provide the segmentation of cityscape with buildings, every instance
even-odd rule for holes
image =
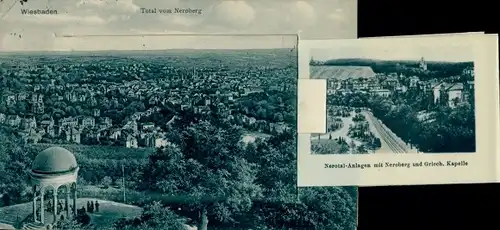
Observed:
[[[167,229],[177,230],[196,229],[316,229],[353,230],[356,226],[357,191],[355,187],[326,187],[298,188],[296,184],[297,163],[296,130],[298,64],[296,48],[279,49],[223,50],[120,51],[0,54],[0,214],[0,228],[40,230],[49,228],[71,230],[127,229],[132,230]]]
[[[214,107],[229,120],[237,120],[247,126],[260,125],[260,129],[272,130],[277,133],[291,128],[285,121],[292,125],[295,118],[291,108],[285,108],[274,116],[266,116],[263,111],[250,111],[254,108],[245,107],[241,104],[255,95],[270,90],[275,90],[279,92],[295,90],[294,79],[281,76],[293,76],[295,70],[287,66],[281,67],[254,67],[243,71],[239,69],[230,69],[222,64],[214,66],[164,67],[147,62],[131,61],[124,66],[112,60],[102,60],[96,63],[90,60],[78,61],[74,58],[64,57],[67,64],[15,66],[9,61],[2,60],[2,78],[0,83],[2,88],[0,107],[0,124],[10,128],[28,143],[77,144],[91,145],[100,144],[119,146],[130,148],[158,148],[166,145],[166,127],[178,117],[177,112],[190,110],[199,115],[210,113]],[[160,115],[169,121],[160,124],[156,118]],[[51,57],[40,57],[40,63],[44,60],[50,61]],[[176,62],[176,57],[169,57],[169,61]],[[55,61],[63,57],[52,57]]]
[[[312,134],[312,152],[324,154],[341,153],[409,153],[444,152],[475,152],[474,79],[474,69],[473,62],[456,63],[444,62],[426,62],[425,57],[412,61],[353,59],[318,61],[311,57],[310,66],[310,78],[327,80],[327,134]]]

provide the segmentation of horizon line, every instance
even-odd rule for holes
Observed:
[[[0,50],[0,56],[7,53],[33,53],[38,52],[57,53],[86,52],[160,52],[164,52],[180,50],[184,51],[185,50],[189,50],[196,51],[194,50],[206,51],[210,50],[221,51],[234,51],[257,50],[276,50],[280,49],[287,50],[292,50],[296,47],[286,47],[284,48],[222,48],[224,49],[218,48],[175,48],[143,50],[138,49],[130,50],[39,50],[17,51],[4,51]]]
[[[67,38],[90,37],[140,37],[151,36],[155,37],[160,36],[201,36],[228,37],[232,36],[239,37],[243,36],[254,37],[276,37],[295,36],[297,39],[300,35],[291,33],[283,34],[275,33],[277,34],[268,33],[264,34],[246,33],[188,33],[155,33],[133,34],[79,34],[81,35],[73,34],[60,34],[54,33],[55,38]]]
[[[323,59],[324,60],[317,59],[313,59],[315,58],[311,56],[312,60],[317,61],[330,61],[339,60],[354,59],[363,60],[382,61],[413,61],[420,62],[421,60],[420,58],[412,59],[387,59],[367,58],[353,58],[355,57],[349,58],[341,58]],[[474,60],[463,61],[449,60],[426,60],[424,57],[424,62],[448,62],[459,63],[470,62],[474,62]]]

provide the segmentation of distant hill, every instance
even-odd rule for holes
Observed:
[[[348,65],[350,66],[328,65],[321,66],[310,66],[310,77],[313,79],[328,79],[333,78],[338,79],[342,79],[344,80],[350,78],[371,78],[376,76],[375,72],[373,71],[371,67],[367,66],[356,66]]]
[[[460,75],[465,68],[474,68],[474,62],[456,62],[434,61],[426,61],[428,71],[422,71],[419,67],[420,60],[387,60],[367,59],[353,58],[351,59],[333,59],[322,62],[312,61],[311,66],[362,66],[371,67],[375,73],[399,73],[406,76],[419,75],[422,79],[439,78],[443,78]]]
[[[297,59],[296,52],[291,48],[280,48],[278,49],[194,49],[149,50],[143,51],[139,50],[125,51],[91,51],[59,52],[22,52],[0,53],[0,66],[4,65],[9,66],[19,66],[21,62],[23,66],[38,66],[42,65],[53,66],[66,66],[93,65],[97,63],[100,65],[118,66],[143,65],[150,65],[149,68],[157,68],[156,70],[165,66],[176,68],[189,69],[195,67],[198,69],[209,68],[217,68],[222,71],[225,68],[239,69],[260,68],[296,68],[297,64]],[[119,69],[115,68],[114,72],[118,73]],[[124,78],[120,76],[121,81]]]
[[[328,60],[324,62],[324,65],[350,65],[365,66],[388,65],[398,65],[396,64],[405,65],[418,65],[420,61],[421,60],[387,60],[369,59],[354,58],[350,59],[334,59]],[[427,61],[425,62],[429,65],[440,65],[445,64],[452,65],[473,64],[473,62],[456,62],[434,61]]]
[[[109,56],[118,56],[123,55],[127,56],[144,55],[152,56],[159,55],[179,54],[202,53],[226,54],[241,53],[253,53],[257,54],[270,53],[290,53],[292,49],[291,47],[289,48],[263,49],[174,49],[152,50],[111,50],[89,51],[26,51],[18,52],[20,51],[10,52],[1,52],[0,56],[50,56],[54,55],[71,56],[75,55],[82,56]]]

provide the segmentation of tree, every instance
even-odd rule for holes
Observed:
[[[24,113],[28,112],[28,104],[27,106],[26,102],[17,102],[15,106],[15,111],[20,114],[26,114]]]
[[[132,219],[123,219],[119,221],[114,224],[113,229],[120,230],[124,229],[129,230],[151,230],[155,229],[176,230],[184,230],[186,229],[185,225],[186,219],[178,215],[168,208],[163,206],[160,202],[154,202],[145,207],[142,214],[140,218]]]
[[[282,113],[275,113],[274,117],[274,121],[278,122],[282,122],[284,118],[283,117]]]
[[[356,148],[357,145],[356,144],[352,139],[349,145],[350,148],[352,149]]]
[[[276,202],[260,204],[255,211],[259,217],[253,224],[252,229],[307,229],[330,230],[352,230],[356,229],[356,207],[357,193],[355,187],[309,187],[309,188],[299,188],[300,199],[295,202]]]
[[[69,106],[65,108],[66,115],[67,114],[70,116],[76,116],[78,115],[76,109],[74,107],[70,106]]]
[[[257,172],[256,165],[250,163],[244,158],[243,145],[240,141],[241,137],[241,130],[234,128],[228,128],[216,127],[204,121],[192,124],[182,131],[172,132],[172,140],[175,146],[168,146],[149,156],[149,161],[144,173],[144,181],[149,189],[159,191],[171,195],[180,196],[187,196],[191,202],[191,206],[200,213],[198,221],[199,229],[204,230],[208,229],[209,216],[221,221],[233,221],[232,214],[251,209],[253,200],[261,196],[261,188],[255,183]]]
[[[108,187],[112,184],[112,180],[111,177],[107,176],[105,176],[102,180],[102,182],[101,182],[103,186],[107,188]]]
[[[15,203],[21,202],[26,194],[27,183],[29,180],[29,167],[35,155],[35,150],[26,144],[22,139],[11,134],[11,131],[0,128],[0,176],[0,190],[5,194],[10,194],[4,202]]]
[[[5,101],[1,101],[0,104],[0,113],[5,113],[3,114],[7,113],[8,110],[6,105]]]
[[[75,108],[76,114],[80,115],[84,115],[85,113],[84,109],[80,106],[78,104]]]
[[[348,153],[349,151],[349,146],[347,144],[343,143],[340,145],[340,150],[338,151],[342,154]]]
[[[378,138],[374,138],[373,143],[374,150],[375,149],[377,149],[381,147],[381,140]]]
[[[86,226],[82,226],[82,224],[78,223],[77,219],[65,218],[61,220],[60,220],[54,228],[54,230],[87,230],[90,228]]]
[[[23,84],[16,78],[15,78],[11,80],[10,83],[10,88],[17,89],[21,89],[23,88]]]
[[[296,194],[296,188],[295,184],[296,180],[296,154],[295,136],[290,137],[286,137],[282,136],[272,137],[265,142],[258,142],[257,151],[259,154],[252,163],[255,163],[260,166],[257,178],[257,183],[263,186],[264,192],[264,196],[268,200],[278,201],[286,203],[297,199]]]
[[[352,197],[350,193],[342,187],[313,187],[309,188],[305,188],[301,189],[301,196],[300,200],[307,206],[308,213],[303,214],[304,216],[308,216],[310,220],[314,225],[313,229],[344,230],[356,229],[356,221],[357,211],[356,209],[357,197]]]
[[[448,95],[445,89],[443,88],[445,87],[442,87],[439,92],[439,104],[442,106],[447,106],[448,100]]]
[[[259,109],[258,108],[255,115],[259,118],[262,119],[267,119],[268,113],[268,112],[265,108],[261,107],[260,106]]]
[[[367,147],[363,144],[361,145],[360,145],[356,148],[356,152],[359,154],[363,154],[368,153]]]

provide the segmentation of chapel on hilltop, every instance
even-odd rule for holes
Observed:
[[[74,155],[69,151],[60,147],[51,147],[39,153],[36,157],[32,165],[31,178],[33,189],[33,221],[32,228],[44,226],[51,223],[55,224],[59,221],[59,216],[63,216],[66,218],[71,218],[77,214],[77,208],[76,204],[77,196],[77,177],[79,169]],[[48,205],[46,198],[48,194],[50,201]],[[49,212],[46,213],[47,207],[49,205]],[[47,218],[46,214],[50,215],[51,218]]]
[[[420,70],[421,68],[423,71],[427,71],[427,64],[424,59],[424,57],[422,57],[419,63]]]

